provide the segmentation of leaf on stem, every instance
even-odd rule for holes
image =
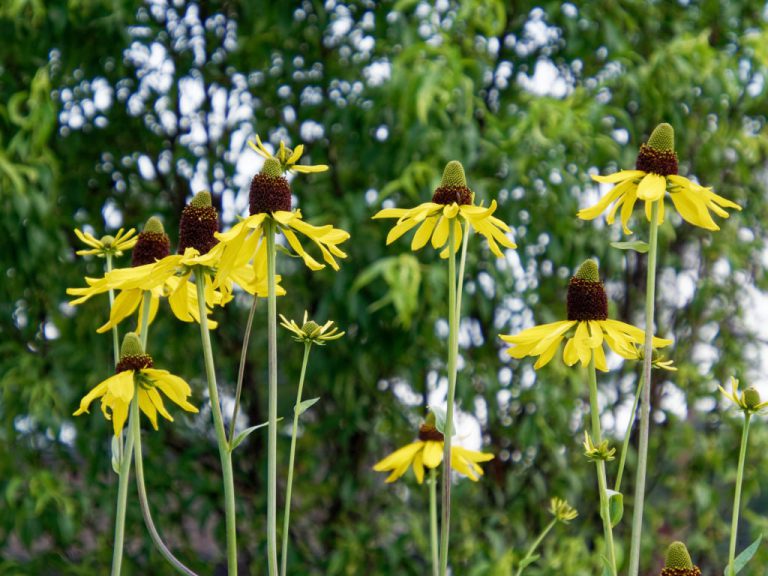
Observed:
[[[237,435],[232,442],[230,449],[230,452],[234,451],[251,433],[258,429],[268,426],[269,422],[265,422],[260,424],[252,426],[244,430]],[[281,417],[276,419],[276,423],[280,421],[284,418]]]
[[[740,553],[734,560],[734,573],[738,574],[754,556],[760,546],[763,536],[761,533],[760,536],[749,546]],[[729,576],[729,567],[727,566],[724,572],[724,576]]]
[[[294,407],[294,410],[297,415],[301,415],[305,412],[317,402],[321,399],[319,397],[314,398],[302,401],[299,405]]]
[[[607,491],[609,507],[609,514],[612,527],[617,527],[623,516],[623,493],[608,489]]]
[[[649,244],[643,241],[636,240],[638,241],[618,242],[611,242],[611,246],[618,249],[623,250],[631,250],[635,251],[639,253],[647,253],[649,250]]]

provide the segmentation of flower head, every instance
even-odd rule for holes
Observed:
[[[302,173],[310,173],[323,172],[328,170],[328,165],[301,165],[297,164],[303,153],[304,145],[299,145],[293,150],[285,146],[285,144],[281,139],[277,155],[271,154],[268,149],[264,146],[259,136],[256,134],[256,143],[249,141],[248,144],[255,152],[267,160],[274,159],[278,161],[281,170],[281,174],[292,171]]]
[[[306,251],[296,234],[297,231],[309,238],[319,249],[326,264],[338,271],[339,265],[336,258],[346,258],[346,254],[337,246],[349,239],[349,233],[330,225],[314,226],[305,222],[299,210],[291,211],[291,199],[290,184],[282,174],[283,170],[278,159],[269,157],[264,163],[261,172],[252,179],[249,200],[249,210],[251,215],[234,225],[229,231],[215,234],[220,242],[223,250],[216,278],[217,286],[227,281],[235,269],[254,259],[259,252],[264,253],[266,249],[263,234],[265,222],[269,221],[284,235],[289,245],[311,270],[318,270],[325,267]]]
[[[122,256],[124,251],[132,249],[137,242],[136,231],[133,227],[126,232],[121,227],[115,236],[110,235],[106,235],[97,240],[94,236],[89,233],[76,229],[74,231],[79,240],[92,248],[75,251],[77,255],[95,255],[102,258],[109,256]]]
[[[187,401],[192,389],[183,379],[166,371],[153,368],[153,360],[143,349],[140,340],[135,333],[129,332],[124,338],[121,349],[120,360],[116,368],[116,374],[97,385],[81,400],[79,409],[74,412],[75,417],[88,412],[90,404],[97,398],[101,398],[101,408],[105,418],[112,421],[115,436],[119,436],[127,419],[130,404],[137,394],[140,410],[149,418],[153,427],[157,430],[157,417],[158,413],[168,420],[173,421],[172,417],[165,407],[160,391],[170,400],[186,411],[195,413],[199,410]]]
[[[684,543],[678,541],[671,544],[666,551],[665,568],[662,569],[661,576],[701,576],[701,571],[697,566],[693,565],[690,555]]]
[[[567,298],[567,320],[537,326],[525,330],[515,335],[501,335],[502,340],[514,345],[506,351],[514,358],[522,358],[528,356],[539,356],[533,368],[538,369],[549,363],[557,352],[562,341],[571,330],[575,329],[573,336],[568,338],[563,354],[564,363],[570,367],[579,361],[585,367],[594,359],[595,367],[602,371],[608,371],[603,344],[607,344],[613,351],[626,359],[637,359],[637,345],[642,345],[646,339],[643,329],[608,318],[607,296],[599,276],[597,262],[588,259],[580,267],[569,283]],[[652,343],[654,349],[671,345],[672,340],[654,337]]]
[[[738,389],[739,383],[738,379],[731,377],[731,393],[728,393],[723,387],[719,386],[719,390],[724,396],[730,400],[741,410],[749,414],[761,412],[768,405],[768,401],[763,402],[757,389],[752,386],[739,393]]]
[[[713,231],[719,230],[709,211],[727,219],[729,215],[725,208],[741,210],[739,205],[716,194],[708,187],[704,187],[678,175],[678,160],[674,148],[674,131],[671,125],[662,123],[655,128],[647,143],[642,145],[638,154],[635,170],[623,170],[607,176],[591,176],[598,182],[617,185],[595,205],[579,211],[577,217],[586,220],[595,219],[613,204],[605,219],[609,224],[613,224],[617,211],[621,207],[621,221],[625,234],[631,234],[628,223],[638,199],[644,201],[646,216],[650,221],[653,202],[660,202],[659,223],[663,222],[665,192],[667,190],[675,208],[683,219],[692,224]]]
[[[589,433],[585,431],[584,435],[585,439],[583,443],[584,450],[584,454],[590,462],[603,461],[611,461],[615,459],[616,448],[610,448],[608,441],[604,440],[595,445]]]
[[[391,472],[385,482],[390,483],[403,476],[412,465],[418,484],[422,484],[424,476],[424,467],[434,469],[440,465],[443,459],[444,447],[444,435],[436,428],[434,416],[431,412],[427,419],[420,427],[418,435],[418,440],[399,449],[374,465],[373,470],[381,472]],[[471,450],[451,444],[451,468],[474,481],[478,481],[484,470],[477,463],[492,460],[494,455]]]
[[[282,326],[293,333],[294,340],[308,344],[313,344],[324,345],[326,342],[338,339],[344,336],[345,332],[339,332],[339,328],[333,326],[334,322],[329,320],[322,326],[311,320],[308,320],[308,312],[305,311],[302,325],[300,326],[293,320],[289,320],[280,313],[281,323]]]
[[[498,257],[503,257],[499,244],[507,248],[513,249],[517,246],[506,234],[511,230],[507,224],[492,215],[498,207],[494,199],[488,208],[474,205],[474,193],[468,188],[463,167],[458,161],[451,161],[446,165],[440,185],[436,188],[431,201],[410,209],[390,208],[379,211],[373,218],[397,218],[397,224],[388,232],[387,246],[418,225],[418,229],[412,240],[411,247],[413,251],[421,249],[430,241],[433,248],[440,249],[444,247],[449,238],[450,226],[454,226],[454,251],[458,249],[462,239],[462,229],[459,216],[475,230],[486,238],[492,252]],[[448,247],[441,252],[441,257],[448,257]]]
[[[578,516],[578,511],[571,506],[566,500],[555,497],[550,500],[550,506],[549,511],[552,516],[554,516],[557,521],[567,525]]]

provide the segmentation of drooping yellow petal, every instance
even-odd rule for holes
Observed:
[[[666,188],[666,177],[657,174],[647,173],[643,178],[638,186],[637,193],[638,198],[644,200],[657,201],[664,195]]]
[[[423,463],[426,468],[436,468],[442,461],[443,457],[444,443],[439,441],[429,440],[424,443],[423,458]]]
[[[415,455],[413,459],[413,467],[414,473],[418,483],[421,484],[423,483],[424,475],[424,468],[422,456],[422,451],[418,451]]]
[[[620,171],[606,176],[596,175],[591,175],[592,179],[598,182],[605,183],[616,183],[628,180],[639,178],[647,174],[643,171],[639,170],[622,170]]]
[[[415,454],[423,449],[425,443],[422,441],[416,441],[405,446],[397,450],[383,459],[376,463],[372,468],[376,471],[386,471],[395,469],[404,464],[409,465],[413,460]]]
[[[411,245],[411,250],[414,251],[418,250],[424,247],[431,237],[440,216],[431,216],[426,218],[417,231],[413,238]]]

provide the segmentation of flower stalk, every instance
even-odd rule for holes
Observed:
[[[638,576],[639,572],[640,551],[642,532],[644,500],[647,469],[648,443],[650,420],[650,394],[652,369],[655,295],[657,254],[659,218],[659,202],[653,202],[651,212],[650,232],[647,271],[647,279],[645,313],[645,343],[643,363],[643,380],[640,391],[640,431],[638,453],[638,467],[636,473],[635,501],[631,536],[629,576]]]
[[[530,547],[527,552],[525,557],[520,561],[518,569],[514,576],[521,576],[526,566],[530,565],[530,559],[534,556],[535,552],[541,543],[557,523],[559,519],[554,518],[544,529]]]
[[[198,266],[195,271],[195,281],[197,290],[201,337],[202,342],[211,408],[213,416],[215,432],[221,461],[224,487],[226,528],[228,576],[237,576],[238,568],[237,562],[236,515],[232,461],[231,453],[227,440],[219,401],[217,384],[207,314],[205,294],[205,272]]]
[[[256,294],[254,294],[244,334],[236,388],[235,400],[230,425],[229,442],[230,450],[232,450],[235,434],[236,422],[239,410],[241,398],[245,367],[251,332],[258,299]]]
[[[611,576],[616,576],[617,572],[615,556],[615,551],[609,505],[609,498],[607,490],[605,459],[595,459],[599,491],[600,509],[600,514],[603,523],[607,556]],[[588,374],[592,425],[591,430],[592,438],[599,447],[602,443],[602,439],[595,364],[594,357],[589,363]]]
[[[433,576],[439,576],[439,557],[437,500],[437,469],[433,467],[430,471],[429,491],[430,497],[430,538],[431,548],[432,570]]]
[[[458,336],[460,320],[461,297],[463,286],[463,274],[466,258],[466,250],[469,234],[468,224],[463,239],[461,261],[459,267],[461,274],[457,279],[456,268],[455,225],[452,221],[449,226],[448,245],[449,313],[448,384],[446,421],[444,433],[445,437],[443,461],[444,467],[443,473],[441,531],[440,546],[440,576],[447,575],[450,524],[451,490],[451,440],[453,435],[454,403],[457,374]]]
[[[297,440],[298,425],[303,388],[308,360],[312,344],[311,342],[305,342],[304,347],[304,352],[300,377],[294,411],[288,472],[283,523],[282,543],[281,554],[281,576],[287,576],[287,558],[289,535],[290,513],[296,444]]]
[[[735,560],[741,497],[744,469],[748,442],[750,421],[752,414],[749,410],[745,410],[738,466],[734,499],[731,528],[729,551],[728,576],[735,576],[736,574],[734,562]]]
[[[276,266],[275,225],[271,218],[266,218],[264,222],[264,232],[267,244],[268,304],[267,322],[268,326],[268,387],[269,391],[268,408],[268,486],[267,519],[268,562],[269,576],[278,576],[277,549],[276,514],[277,473],[276,469],[277,433],[277,351],[276,333],[277,325],[276,300]]]
[[[164,543],[155,525],[151,515],[144,478],[141,439],[138,404],[134,401],[131,405],[131,410],[129,426],[130,430],[130,437],[134,444],[136,481],[139,495],[140,508],[148,531],[153,542],[160,553],[176,571],[187,576],[197,576],[197,574],[185,566],[182,562],[177,559]]]
[[[111,576],[120,576],[121,572],[124,543],[125,521],[127,498],[127,492],[130,476],[131,461],[133,456],[134,437],[129,434],[126,439],[119,470],[119,479],[115,526],[115,533],[112,564]],[[131,413],[129,417],[131,422],[138,419],[134,417],[133,410],[134,406],[138,407],[138,402],[135,396],[131,403]]]

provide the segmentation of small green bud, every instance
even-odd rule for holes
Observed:
[[[757,389],[753,387],[749,387],[744,391],[743,396],[744,405],[750,410],[755,410],[761,402],[761,398],[759,393]]]
[[[647,145],[657,151],[674,151],[674,129],[669,123],[660,123],[654,130],[649,138]]]
[[[575,278],[592,282],[600,282],[598,263],[592,259],[588,259],[582,263],[574,275]]]
[[[165,234],[164,226],[159,218],[155,216],[151,216],[146,222],[143,229],[143,232],[150,232],[154,233]]]
[[[434,413],[430,410],[427,415],[425,419],[425,424],[429,425],[430,426],[436,426],[436,417]]]
[[[671,568],[686,569],[690,570],[693,569],[693,564],[689,553],[684,543],[677,541],[669,545],[666,554],[665,568]]]
[[[114,236],[108,235],[104,235],[100,240],[100,242],[103,246],[108,248],[111,247],[115,240]]]
[[[283,170],[280,161],[275,158],[269,158],[264,161],[262,169],[260,173],[266,176],[275,177],[281,177],[283,174]]]
[[[121,359],[132,356],[139,356],[144,354],[144,350],[137,334],[133,332],[129,332],[124,337],[121,348],[120,355]]]
[[[467,187],[467,183],[463,166],[460,162],[454,160],[447,163],[445,167],[440,185],[440,187]]]
[[[316,330],[321,327],[314,321],[311,320],[303,324],[301,331],[308,335],[313,335]]]
[[[196,194],[190,202],[189,205],[195,207],[208,207],[212,206],[212,201],[210,192],[205,191],[201,191]]]

